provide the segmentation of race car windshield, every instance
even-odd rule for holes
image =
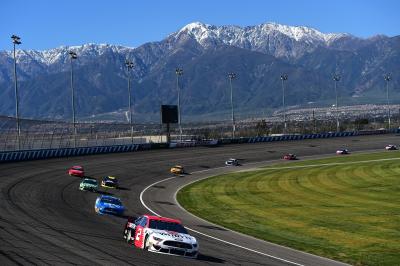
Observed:
[[[149,228],[161,230],[172,231],[174,232],[187,234],[187,232],[185,228],[180,224],[179,223],[175,223],[157,220],[150,220],[149,227]]]
[[[120,200],[119,199],[111,198],[104,198],[103,197],[102,202],[112,204],[118,205],[122,205]]]
[[[84,169],[81,167],[72,167],[73,170],[78,170],[82,171]]]
[[[96,180],[92,180],[88,179],[89,180],[84,180],[84,183],[95,185],[97,184],[97,181]]]

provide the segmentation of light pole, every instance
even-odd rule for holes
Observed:
[[[287,128],[286,115],[285,98],[285,88],[284,84],[287,79],[288,79],[288,75],[287,74],[283,74],[280,76],[282,83],[282,98],[283,114],[283,118],[284,126],[283,133],[286,134]]]
[[[73,83],[74,79],[73,74],[73,60],[77,59],[77,55],[75,52],[71,51],[69,53],[70,57],[70,61],[71,71],[70,75],[71,81],[70,79],[71,93],[72,116],[73,129],[74,145],[73,147],[76,148],[76,130],[75,111],[75,96]]]
[[[391,79],[391,74],[389,73],[384,75],[384,78],[386,82],[386,97],[387,101],[388,121],[388,130],[392,129],[391,128],[391,116],[389,102],[389,82]]]
[[[183,69],[177,68],[176,69],[176,82],[178,97],[178,122],[180,134],[180,142],[182,142],[182,132],[181,119],[181,115],[180,98],[180,90],[179,81],[179,77],[183,75]]]
[[[236,126],[235,123],[234,109],[233,100],[233,94],[232,79],[234,79],[236,78],[236,74],[232,72],[227,74],[229,75],[228,76],[230,84],[230,93],[231,111],[232,129],[232,139],[236,138],[235,137]]]
[[[335,90],[335,94],[336,100],[335,104],[336,110],[336,131],[339,132],[340,130],[339,118],[338,101],[337,84],[337,83],[340,79],[341,78],[339,74],[334,74],[333,77],[334,82],[335,86],[334,85]]]
[[[133,62],[128,60],[126,60],[125,64],[127,68],[128,76],[128,93],[129,111],[129,120],[130,126],[131,142],[133,145],[133,123],[132,114],[131,95],[131,71],[133,67]]]
[[[16,60],[16,45],[17,45],[21,44],[20,37],[16,36],[17,35],[12,35],[11,37],[13,44],[14,67],[14,76],[15,94],[16,114],[17,137],[18,150],[20,150],[21,146],[20,140],[21,128],[20,130],[19,111],[19,98],[17,82]]]

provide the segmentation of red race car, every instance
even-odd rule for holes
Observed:
[[[81,166],[73,166],[66,172],[71,176],[84,177],[84,168]]]
[[[288,160],[297,160],[297,156],[294,154],[287,154],[283,156],[283,159]]]
[[[153,252],[196,258],[198,254],[198,244],[196,238],[188,234],[187,230],[184,227],[179,220],[151,215],[142,215],[135,220],[131,217],[129,217],[124,229],[124,238],[128,243],[132,243],[136,247]]]

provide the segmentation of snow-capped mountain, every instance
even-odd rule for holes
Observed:
[[[280,73],[285,72],[289,74],[288,86],[293,83],[288,100],[288,104],[300,104],[308,102],[325,101],[333,97],[331,87],[331,75],[335,72],[342,73],[341,88],[343,97],[361,96],[367,92],[380,90],[382,85],[381,75],[386,72],[392,72],[394,77],[399,70],[400,37],[377,36],[366,39],[360,38],[344,33],[322,33],[312,28],[287,26],[274,23],[267,23],[249,27],[229,26],[216,26],[195,22],[187,25],[160,41],[147,43],[135,48],[104,44],[87,44],[79,46],[65,46],[43,51],[17,49],[17,68],[20,85],[22,114],[26,116],[45,117],[68,117],[70,112],[68,97],[70,61],[68,52],[72,50],[78,54],[78,59],[74,61],[79,110],[81,115],[90,115],[122,109],[126,108],[126,74],[124,63],[128,57],[135,64],[132,73],[135,102],[137,112],[158,112],[160,102],[175,103],[175,67],[182,67],[184,71],[182,82],[186,104],[182,109],[187,113],[196,114],[208,112],[220,112],[229,105],[226,96],[226,72],[234,71],[239,75],[235,83],[237,87],[237,106],[243,108],[276,108],[280,106]],[[0,114],[13,114],[13,51],[0,51]],[[393,86],[399,83],[398,78],[393,78]]]
[[[313,50],[319,46],[324,46],[328,47],[340,39],[346,38],[351,39],[356,39],[354,36],[342,33],[336,34],[332,33],[324,34],[312,28],[288,26],[274,23],[267,23],[255,26],[244,27],[234,26],[215,26],[198,22],[194,22],[185,26],[179,31],[171,35],[175,38],[179,38],[183,35],[184,37],[189,36],[193,38],[200,44],[205,47],[223,44],[237,47],[271,54],[278,57],[299,57],[305,53]]]

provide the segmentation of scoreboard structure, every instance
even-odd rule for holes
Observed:
[[[178,113],[178,106],[176,105],[161,105],[161,120],[162,124],[166,124],[167,134],[167,141],[169,144],[171,139],[170,134],[170,124],[175,124],[179,122]]]
[[[177,105],[161,105],[161,119],[163,124],[178,123],[178,109]]]

